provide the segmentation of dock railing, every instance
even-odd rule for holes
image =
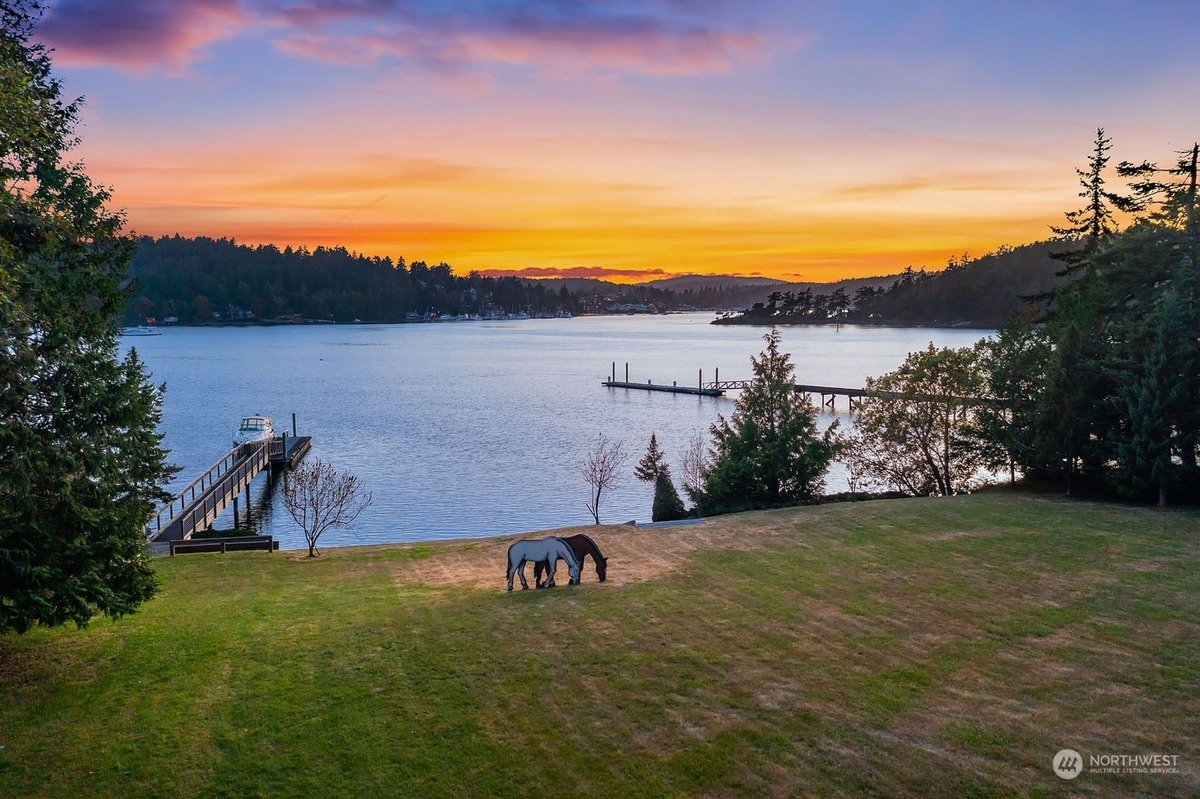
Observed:
[[[198,513],[203,517],[213,510],[222,498],[215,494],[205,497],[203,502],[197,504],[197,498],[202,497],[215,486],[227,482],[240,484],[247,475],[254,476],[268,464],[270,456],[269,447],[265,442],[238,445],[174,497],[171,502],[156,512],[146,524],[146,540],[152,540],[161,533],[164,526],[169,526],[176,521],[177,514],[185,514],[178,520],[183,528],[193,523]]]

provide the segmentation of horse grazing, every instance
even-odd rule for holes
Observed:
[[[593,560],[597,576],[600,582],[605,582],[607,570],[607,558],[603,556],[598,546],[588,535],[579,534],[561,539],[570,547],[582,567],[586,556],[590,555]],[[534,567],[535,584],[540,584],[542,572],[546,569],[542,562],[535,562]]]
[[[578,585],[580,580],[580,563],[569,546],[561,538],[549,537],[550,538],[517,541],[508,549],[507,590],[512,592],[514,574],[519,576],[523,591],[529,587],[524,576],[524,566],[527,561],[533,561],[536,567],[545,563],[549,576],[544,583],[537,583],[538,588],[555,586],[554,578],[558,559],[567,561],[570,585]]]

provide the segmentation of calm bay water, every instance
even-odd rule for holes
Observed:
[[[394,325],[166,329],[161,337],[124,338],[123,345],[136,347],[157,382],[166,383],[162,430],[173,462],[184,468],[172,486],[180,489],[229,451],[233,430],[243,415],[263,412],[288,431],[295,413],[298,434],[314,436],[311,455],[358,474],[375,499],[350,530],[331,530],[321,538],[322,547],[510,534],[593,521],[585,508],[589,489],[576,468],[599,434],[622,441],[629,456],[629,479],[600,504],[603,522],[649,521],[652,487],[632,478],[632,468],[655,432],[678,481],[682,451],[694,434],[733,410],[734,396],[707,398],[601,387],[616,360],[619,380],[628,361],[630,380],[694,385],[702,368],[705,380],[750,378],[750,356],[762,351],[764,328],[710,325],[710,313],[648,317],[583,317],[574,319]],[[929,345],[966,347],[985,335],[981,331],[914,328],[806,326],[782,328],[783,348],[791,354],[799,383],[855,387],[898,366],[909,352]],[[304,547],[302,534],[260,477],[252,489],[256,526],[279,539],[284,549]],[[830,472],[828,491],[846,488],[840,470]],[[216,526],[233,526],[230,511]]]

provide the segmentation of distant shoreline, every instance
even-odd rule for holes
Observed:
[[[808,318],[764,318],[742,315],[728,315],[713,319],[710,324],[721,326],[814,326],[851,325],[861,327],[891,327],[988,330],[997,328],[1001,323],[971,321],[907,320],[874,318],[868,319],[817,320]],[[475,321],[548,321],[537,317],[527,319],[471,320],[408,319],[404,320],[360,320],[344,321],[313,319],[257,319],[217,320],[198,322],[177,322],[150,325],[155,329],[176,328],[284,327],[303,327],[307,326],[465,324]],[[700,311],[670,311],[663,313],[577,313],[573,318],[632,317],[650,317],[723,313],[712,309]]]
[[[493,319],[485,318],[465,320],[453,319],[447,320],[435,319],[361,320],[340,321],[324,319],[241,319],[160,323],[147,325],[155,329],[174,328],[238,327],[296,327],[330,325],[413,325],[436,324],[468,324],[474,322],[508,322],[547,321],[585,317],[653,317],[679,315],[722,313],[713,308],[699,311],[671,311],[659,313],[639,312],[595,313],[576,313],[569,317],[548,316],[544,317],[533,316],[509,319]],[[125,327],[145,325],[139,323]]]
[[[999,323],[968,321],[945,322],[938,320],[922,320],[918,321],[874,318],[869,320],[853,319],[832,320],[826,319],[821,320],[791,317],[773,318],[764,318],[742,315],[721,317],[712,321],[712,325],[777,326],[812,326],[851,325],[863,327],[893,327],[990,330],[998,327]]]

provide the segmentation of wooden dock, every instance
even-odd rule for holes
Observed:
[[[651,381],[640,383],[624,381],[609,380],[601,382],[603,386],[609,387],[714,397],[723,396],[727,391],[745,389],[753,382],[749,380],[714,381],[696,386],[685,386],[656,384]],[[820,396],[820,405],[832,411],[836,397],[842,396],[847,397],[851,411],[855,401],[870,396],[883,396],[882,392],[869,392],[863,389],[795,384],[792,389],[797,393]]]
[[[617,381],[616,366],[615,360],[612,365],[612,371],[610,379],[602,381],[601,385],[612,388],[620,388],[711,397],[718,397],[724,395],[725,389],[712,385],[705,386],[703,382],[703,370],[698,371],[696,386],[679,386],[675,380],[671,385],[657,384],[650,380],[645,383],[638,383],[629,381],[629,364],[625,363],[625,380]]]
[[[686,386],[655,384],[651,382],[643,383],[634,383],[610,380],[602,382],[603,386],[614,388],[621,388],[694,395],[715,397],[724,395],[725,391],[721,389],[709,387]]]
[[[832,412],[835,408],[836,397],[846,397],[848,410],[852,411],[856,401],[860,401],[865,398],[891,395],[895,392],[884,392],[870,391],[861,388],[839,387],[804,384],[793,384],[793,392],[821,398],[818,405]],[[730,381],[714,381],[706,384],[706,388],[717,389],[725,391],[745,389],[750,386],[753,381],[749,380],[734,380]]]
[[[190,539],[194,532],[208,528],[241,493],[246,492],[249,507],[249,487],[254,478],[263,471],[293,468],[311,448],[311,436],[283,436],[266,441],[237,446],[185,488],[151,518],[146,527],[147,542],[166,542]]]

